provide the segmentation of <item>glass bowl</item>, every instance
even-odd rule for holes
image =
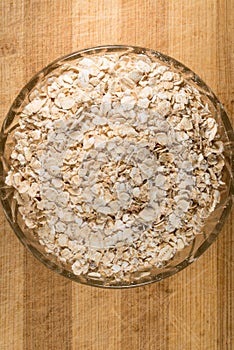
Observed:
[[[145,48],[129,46],[102,46],[79,51],[58,59],[36,74],[26,85],[21,91],[13,103],[3,123],[0,136],[0,192],[1,202],[6,216],[10,224],[16,235],[26,248],[41,262],[46,266],[56,272],[74,281],[92,286],[112,288],[120,288],[138,286],[158,281],[170,276],[185,268],[199,257],[214,241],[221,230],[232,206],[233,196],[234,192],[233,187],[234,160],[233,155],[234,135],[233,130],[227,115],[222,105],[214,94],[206,84],[194,73],[188,68],[178,61],[159,52]],[[100,280],[96,278],[75,275],[70,268],[59,261],[54,255],[46,253],[44,247],[40,244],[32,231],[26,227],[22,218],[18,210],[18,206],[13,196],[13,189],[5,185],[5,178],[10,166],[10,157],[12,149],[14,145],[13,136],[15,128],[18,126],[19,115],[23,108],[28,102],[30,93],[44,78],[67,62],[83,57],[89,57],[90,55],[97,54],[101,55],[107,53],[121,53],[126,54],[130,53],[147,55],[156,62],[160,62],[182,75],[183,79],[196,88],[201,95],[203,100],[207,103],[212,114],[216,119],[219,126],[219,130],[224,146],[225,165],[223,171],[223,179],[225,186],[221,191],[221,200],[213,212],[206,221],[203,232],[195,237],[192,243],[179,252],[163,267],[152,269],[149,274],[134,273],[128,282],[114,282],[110,280]]]

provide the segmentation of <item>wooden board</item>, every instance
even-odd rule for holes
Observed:
[[[72,282],[48,270],[24,249],[10,228],[1,209],[0,220],[1,235],[0,244],[0,350],[129,350],[233,350],[233,280],[233,214],[228,220],[218,239],[200,259],[182,272],[168,279],[149,286],[127,290],[105,290],[82,286]],[[79,0],[1,0],[0,61],[1,76],[0,107],[2,121],[17,93],[32,75],[57,57],[82,48],[103,44],[130,44],[148,47],[159,50],[183,62],[204,79],[221,100],[230,116],[234,116],[233,110],[234,76],[234,25],[234,0],[228,0]]]

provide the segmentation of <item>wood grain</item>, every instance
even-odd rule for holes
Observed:
[[[56,349],[61,350],[66,349],[70,350],[72,346],[72,286],[71,282],[49,271],[38,263],[31,255],[26,252],[24,266],[24,292],[25,296],[24,319],[24,345],[25,349]],[[33,74],[51,61],[67,52],[71,52],[71,33],[72,29],[71,22],[71,2],[65,1],[27,1],[22,3],[24,14],[24,74],[27,81]],[[67,40],[62,40],[65,32]]]
[[[180,273],[166,280],[144,287],[127,290],[104,290],[79,285],[71,282],[45,268],[22,247],[7,223],[1,209],[0,218],[1,235],[0,248],[0,350],[129,350],[233,350],[233,296],[234,292],[233,239],[233,212],[227,221],[218,239],[198,261]],[[17,93],[32,75],[57,57],[82,48],[104,44],[132,44],[156,49],[176,58],[188,66],[204,79],[217,95],[224,105],[230,117],[234,115],[234,46],[234,0],[169,0],[54,0],[1,0],[0,5],[0,14],[1,18],[0,39],[1,103],[0,108],[2,121]]]

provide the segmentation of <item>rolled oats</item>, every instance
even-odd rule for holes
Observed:
[[[199,92],[172,69],[154,61],[146,55],[108,53],[104,56],[95,55],[68,62],[48,75],[30,95],[30,100],[20,115],[19,126],[14,132],[15,146],[11,154],[11,168],[4,182],[15,189],[15,197],[26,226],[34,232],[48,253],[53,254],[63,263],[70,266],[74,274],[97,279],[111,278],[117,281],[129,280],[129,274],[141,271],[140,276],[148,276],[151,268],[164,266],[177,252],[187,246],[197,234],[201,233],[205,220],[215,208],[220,199],[219,187],[222,183],[222,170],[224,165],[223,144],[219,137],[218,126],[207,105],[202,104]]]

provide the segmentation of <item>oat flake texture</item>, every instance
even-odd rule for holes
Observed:
[[[205,220],[215,208],[220,199],[219,187],[222,183],[222,170],[224,165],[223,146],[219,136],[217,124],[196,88],[184,81],[181,75],[161,63],[153,61],[145,54],[133,54],[107,53],[101,56],[97,54],[67,62],[44,78],[34,89],[19,118],[19,124],[14,133],[15,145],[11,155],[11,168],[6,179],[6,185],[14,187],[19,211],[27,227],[33,231],[47,252],[54,255],[77,275],[84,275],[102,280],[109,278],[116,281],[128,281],[132,273],[143,271],[147,276],[152,268],[160,268],[173,258],[177,251],[190,244],[194,237],[202,231]]]

